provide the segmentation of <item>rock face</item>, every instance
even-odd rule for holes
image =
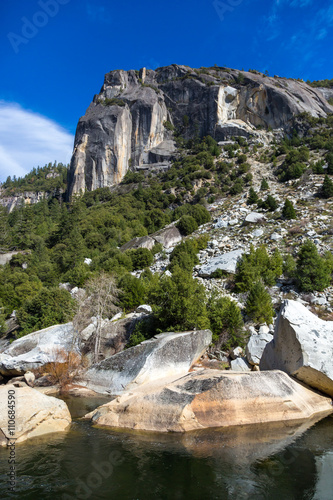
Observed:
[[[58,350],[63,350],[68,351],[75,346],[74,335],[72,323],[54,326],[29,334],[15,341],[6,349],[0,355],[0,374],[12,376],[24,374],[27,371],[39,368],[49,362],[56,361]]]
[[[12,437],[16,438],[16,443],[22,442],[28,439],[46,434],[63,431],[67,429],[71,422],[71,417],[69,411],[65,402],[59,399],[42,394],[36,390],[28,387],[17,388],[11,385],[0,387],[0,446],[7,446],[8,439]],[[15,390],[15,402],[16,412],[15,416],[16,426],[14,436],[10,436],[8,430],[8,390]]]
[[[276,324],[273,340],[266,345],[260,364],[262,370],[280,369],[292,375],[308,385],[317,389],[333,398],[333,322],[321,320],[300,303],[292,300],[286,300],[282,306]]]
[[[301,421],[317,415],[325,416],[333,412],[330,398],[322,396],[294,381],[286,374],[280,371],[262,372],[236,373],[214,370],[204,370],[200,372],[193,372],[172,382],[145,386],[136,390],[133,394],[124,394],[111,402],[98,408],[87,416],[97,425],[161,432],[181,432],[206,428],[240,426],[273,422]]]
[[[176,378],[186,374],[194,362],[199,359],[212,340],[212,333],[208,330],[179,333],[164,333],[157,335],[152,339],[117,354],[93,366],[85,373],[84,378],[80,383],[99,393],[120,394],[135,387],[161,378],[170,377]]]
[[[210,135],[219,141],[238,135],[261,135],[256,130],[257,126],[268,128],[289,130],[294,116],[305,111],[315,116],[324,116],[333,110],[321,93],[302,82],[280,78],[272,78],[242,71],[243,78],[239,79],[239,72],[222,68],[211,68],[195,70],[185,66],[173,65],[152,70],[138,72],[118,70],[107,73],[100,93],[95,96],[86,113],[78,122],[69,176],[69,196],[82,191],[112,186],[122,180],[128,169],[166,161],[173,157],[175,148],[170,123],[180,129],[184,129],[184,115],[189,118],[184,135],[193,136],[197,131],[200,136]]]
[[[125,251],[131,249],[143,248],[152,249],[156,243],[162,243],[163,247],[167,249],[172,247],[182,241],[182,237],[180,232],[177,227],[173,226],[168,226],[161,230],[155,233],[148,236],[134,238],[120,247],[120,251]]]
[[[240,258],[244,252],[243,250],[234,250],[234,251],[223,254],[213,258],[209,260],[205,265],[201,266],[198,271],[198,275],[204,277],[210,276],[214,272],[218,270],[222,270],[229,273],[235,273],[236,271],[237,263]]]

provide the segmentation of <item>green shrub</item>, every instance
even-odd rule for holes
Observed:
[[[332,197],[333,195],[333,183],[331,179],[330,179],[328,175],[325,175],[325,177],[319,193],[320,197],[327,199]]]
[[[54,287],[49,289],[43,288],[40,291],[36,296],[31,299],[28,299],[17,312],[17,317],[20,327],[20,336],[54,325],[65,323],[69,321],[73,318],[75,310],[75,302],[68,291]]]
[[[210,322],[210,327],[213,333],[215,340],[218,340],[218,336],[222,334],[225,330],[229,336],[228,341],[238,345],[239,342],[240,332],[243,326],[243,321],[240,309],[235,302],[228,297],[219,297],[213,296],[208,302],[207,307],[208,315]]]
[[[269,188],[269,186],[267,181],[264,177],[264,179],[262,179],[260,190],[262,191],[270,189]]]
[[[236,291],[241,292],[248,291],[254,283],[262,279],[266,285],[271,286],[275,283],[276,279],[282,274],[283,259],[279,251],[276,249],[271,257],[267,252],[266,247],[262,245],[256,249],[251,245],[249,254],[244,254],[237,264],[235,279]]]
[[[255,190],[251,187],[249,191],[248,199],[247,200],[247,204],[250,205],[254,204],[258,202],[258,195]]]
[[[134,270],[140,270],[150,266],[153,263],[154,259],[152,252],[149,249],[145,248],[137,248],[139,249],[127,251],[132,261],[133,269]]]
[[[248,316],[256,323],[264,323],[271,324],[273,319],[274,312],[273,310],[271,298],[268,292],[265,288],[262,282],[256,282],[251,288],[246,302],[245,311]]]
[[[182,234],[186,236],[192,233],[198,229],[198,225],[195,219],[190,215],[183,215],[179,221],[177,225],[177,227]]]
[[[286,199],[282,210],[282,214],[283,218],[288,219],[295,219],[296,217],[296,212],[294,208],[293,204],[290,200]]]
[[[332,268],[331,261],[320,256],[316,246],[311,240],[307,240],[300,248],[297,258],[297,265],[296,269],[297,283],[300,289],[301,290],[306,292],[317,291],[322,291],[330,285],[331,280]]]
[[[164,276],[159,281],[149,292],[148,301],[154,308],[154,312],[161,329],[165,331],[182,331],[191,330],[195,328],[201,329],[209,327],[209,321],[207,316],[205,292],[205,288],[187,272],[176,266],[171,277]]]

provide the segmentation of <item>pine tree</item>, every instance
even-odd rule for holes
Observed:
[[[288,219],[295,219],[296,217],[296,212],[294,208],[293,204],[290,200],[286,199],[282,210],[282,214],[283,218]]]
[[[271,298],[268,292],[265,288],[262,282],[256,282],[252,287],[247,298],[245,312],[254,322],[271,324],[272,322],[274,312],[273,310]]]
[[[249,191],[248,199],[247,200],[247,204],[250,205],[257,203],[258,199],[258,195],[255,190],[254,190],[252,186]]]
[[[307,240],[300,248],[297,259],[296,275],[299,288],[304,291],[308,292],[316,290],[317,291],[322,291],[330,285],[332,269],[330,263],[319,255],[316,245],[311,240]]]
[[[330,179],[328,175],[325,175],[324,181],[319,194],[320,194],[320,197],[325,198],[331,198],[333,195],[333,183],[331,179]]]
[[[267,181],[264,177],[264,179],[262,179],[260,190],[262,191],[270,189],[269,188],[269,186]]]

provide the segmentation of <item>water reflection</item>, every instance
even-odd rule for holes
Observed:
[[[45,436],[16,446],[19,468],[16,495],[11,497],[4,486],[0,486],[0,495],[2,499],[17,498],[25,500],[71,499],[162,500],[250,499],[289,500],[307,499],[324,500],[332,497],[333,418],[327,418],[308,429],[314,422],[294,424],[244,427],[222,432],[217,430],[179,435],[123,432],[92,427],[89,422],[75,420],[68,433]],[[84,401],[80,398],[71,401],[71,408],[78,414],[92,410],[92,406],[101,402]],[[0,450],[1,480],[7,469],[7,450]]]

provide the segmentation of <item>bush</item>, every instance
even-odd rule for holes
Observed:
[[[160,328],[165,331],[182,331],[191,330],[195,328],[201,329],[209,327],[209,321],[207,315],[206,305],[205,288],[187,272],[176,266],[171,277],[163,276],[156,285],[149,291],[148,302],[154,306],[154,311]]]
[[[197,240],[190,239],[180,243],[175,247],[170,256],[170,262],[169,269],[172,271],[177,266],[186,271],[192,272],[194,266],[200,263],[197,255],[198,251],[198,245]],[[199,244],[205,244],[205,240],[199,240]]]
[[[332,267],[330,260],[324,258],[319,255],[316,245],[311,240],[307,240],[300,248],[297,258],[297,265],[296,269],[297,283],[300,289],[301,290],[306,292],[317,291],[322,291],[329,286],[331,281]]]
[[[247,204],[250,205],[254,204],[258,202],[258,195],[255,190],[251,187],[249,191],[248,199],[247,200]]]
[[[228,335],[228,341],[237,344],[239,339],[239,334],[243,325],[243,321],[240,309],[235,302],[228,297],[219,297],[213,296],[209,301],[207,305],[208,316],[210,321],[210,326],[214,336],[214,340],[218,340],[219,335],[221,335],[223,331],[226,331]]]
[[[235,279],[236,290],[239,292],[244,292],[249,290],[254,283],[262,279],[266,285],[271,286],[275,283],[276,280],[282,273],[283,260],[278,250],[275,250],[272,256],[269,256],[265,246],[263,245],[256,249],[251,245],[249,254],[244,254],[237,264]]]
[[[133,270],[141,270],[145,268],[150,266],[153,263],[154,259],[152,252],[149,249],[145,248],[137,248],[139,249],[129,251],[128,254],[132,260]]]
[[[333,183],[331,179],[330,179],[328,175],[325,175],[325,177],[319,193],[320,197],[327,199],[332,197],[333,195]]]
[[[296,212],[294,208],[293,204],[290,200],[286,199],[282,210],[282,214],[283,218],[288,219],[296,219]]]
[[[120,304],[126,311],[131,311],[140,305],[146,302],[146,295],[147,289],[144,281],[135,277],[128,273],[122,276],[118,282],[118,286],[120,290],[120,294],[119,298]]]
[[[177,225],[177,227],[182,234],[186,236],[192,233],[198,229],[198,225],[196,221],[193,216],[187,215],[183,215]]]
[[[35,370],[35,375],[41,375],[46,372],[46,373],[50,374],[52,384],[59,384],[61,389],[72,382],[78,372],[80,367],[82,367],[82,358],[77,352],[73,351],[68,352],[63,349],[56,349],[54,353],[53,352],[55,361],[46,364],[40,369]]]
[[[268,292],[265,288],[262,282],[259,281],[252,286],[249,293],[246,303],[245,312],[254,322],[259,323],[265,323],[270,324],[272,323],[274,311],[273,310],[271,298]]]
[[[269,186],[267,180],[264,178],[261,183],[260,191],[261,189],[261,191],[268,190],[269,188]]]
[[[265,209],[269,211],[274,211],[278,208],[278,204],[274,197],[272,195],[268,195],[265,201],[261,200],[258,201],[258,207],[261,208]]]
[[[36,296],[31,299],[26,301],[18,311],[17,317],[20,327],[20,336],[55,325],[65,323],[69,321],[73,318],[75,310],[75,302],[68,291],[54,287],[49,289],[43,288],[40,291]]]

